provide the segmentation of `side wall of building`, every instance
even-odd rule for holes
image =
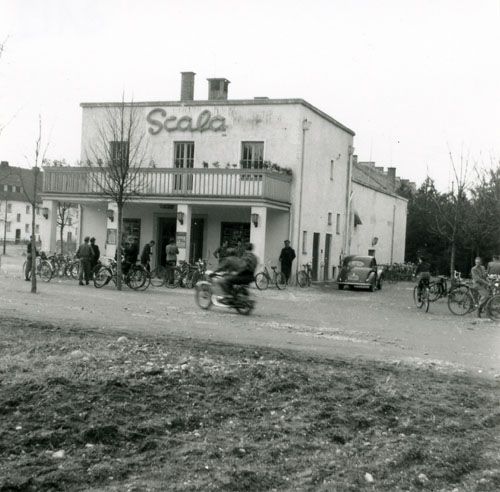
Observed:
[[[405,199],[385,194],[357,183],[353,181],[353,195],[352,202],[350,250],[351,254],[367,255],[373,249],[378,262],[382,264],[397,263],[404,261],[406,230],[406,219],[407,203]],[[357,214],[362,224],[354,226],[354,214]]]

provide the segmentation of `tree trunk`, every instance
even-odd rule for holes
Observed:
[[[63,244],[63,237],[64,225],[61,225],[60,228],[60,243],[61,255],[64,255]]]
[[[31,273],[31,293],[37,293],[36,263],[36,237],[35,233],[36,227],[36,213],[37,191],[37,184],[39,168],[35,166],[33,169],[34,175],[34,179],[33,202],[31,203],[32,213],[31,236],[31,254],[32,258]]]
[[[123,203],[117,203],[117,234],[116,249],[117,271],[117,290],[122,291],[122,259],[121,261],[122,253],[122,223]]]
[[[451,246],[450,263],[450,276],[452,280],[454,277],[455,266],[456,248],[456,242],[454,238],[453,238],[451,242]]]

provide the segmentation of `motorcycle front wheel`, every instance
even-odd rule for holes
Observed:
[[[210,286],[211,285],[203,284],[199,286],[196,286],[195,297],[196,302],[199,307],[207,311],[212,305],[212,290]]]

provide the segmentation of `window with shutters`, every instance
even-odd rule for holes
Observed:
[[[115,165],[119,165],[128,163],[129,143],[126,141],[110,141],[110,150],[111,162]]]

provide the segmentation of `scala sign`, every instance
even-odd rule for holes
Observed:
[[[217,115],[213,116],[209,110],[203,110],[195,121],[189,116],[183,116],[178,118],[177,116],[167,116],[165,109],[157,108],[149,112],[147,116],[147,122],[151,125],[148,132],[153,135],[159,134],[163,128],[166,132],[179,131],[198,131],[202,132],[206,131],[210,131],[218,132],[226,130],[225,122],[225,118]]]

